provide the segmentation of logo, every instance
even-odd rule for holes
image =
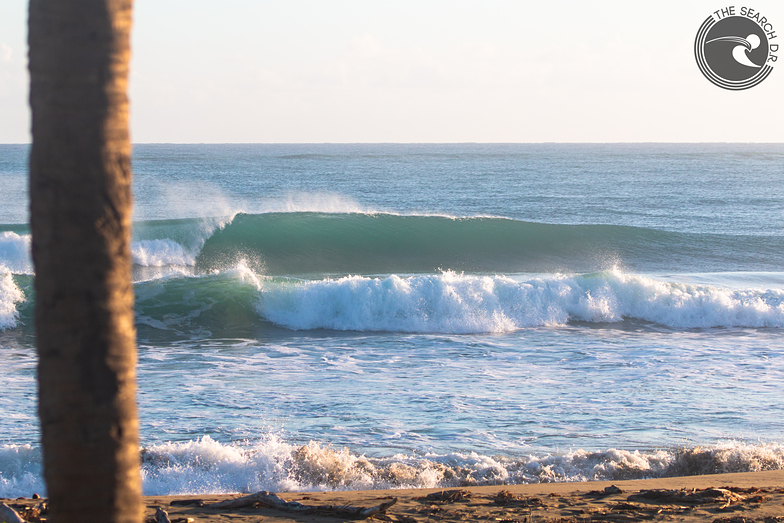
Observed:
[[[753,8],[731,6],[716,11],[703,22],[697,34],[694,50],[698,67],[706,78],[717,86],[730,90],[743,90],[756,86],[769,76],[777,59],[778,44],[776,40],[777,36],[771,21]]]

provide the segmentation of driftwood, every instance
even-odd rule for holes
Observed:
[[[156,523],[171,523],[171,521],[167,512],[160,507],[157,507],[155,515],[155,519]]]
[[[0,522],[7,523],[26,523],[13,508],[4,503],[0,503]]]
[[[238,498],[210,504],[205,506],[212,509],[232,509],[252,506],[257,504],[278,510],[303,514],[317,514],[352,519],[365,519],[378,514],[384,514],[386,510],[397,502],[397,498],[373,507],[357,507],[345,505],[305,505],[298,502],[287,502],[274,493],[263,491]]]

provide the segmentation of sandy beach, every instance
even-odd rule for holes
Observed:
[[[164,496],[144,498],[146,521],[153,521],[158,507],[166,511],[172,523],[185,522],[327,522],[351,519],[336,512],[348,506],[370,508],[396,501],[393,506],[366,519],[407,523],[430,521],[482,521],[506,523],[529,522],[638,521],[702,521],[736,523],[784,521],[784,470],[611,482],[559,483],[470,487],[455,489],[418,489],[280,493],[279,497],[288,502],[297,502],[315,509],[296,512],[273,509],[263,503],[254,503],[244,507],[214,508],[211,504],[242,497],[237,495]],[[38,506],[42,500],[17,499],[4,501],[24,515],[24,508]],[[29,512],[27,521],[45,521],[46,515],[41,520]]]

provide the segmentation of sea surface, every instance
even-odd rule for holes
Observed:
[[[135,203],[133,246],[144,492],[149,495],[229,492],[424,487],[657,477],[784,468],[784,144],[146,145],[134,147]],[[26,184],[28,145],[0,146],[0,498],[44,493],[36,409],[33,271],[29,256]]]

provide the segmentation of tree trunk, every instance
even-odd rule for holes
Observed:
[[[142,521],[135,383],[136,353],[130,249],[131,205],[131,182],[127,87],[132,0],[29,0],[29,59],[33,141],[30,159],[31,226],[36,298],[35,322],[39,360],[38,375],[40,416],[45,478],[53,522],[138,522]]]

